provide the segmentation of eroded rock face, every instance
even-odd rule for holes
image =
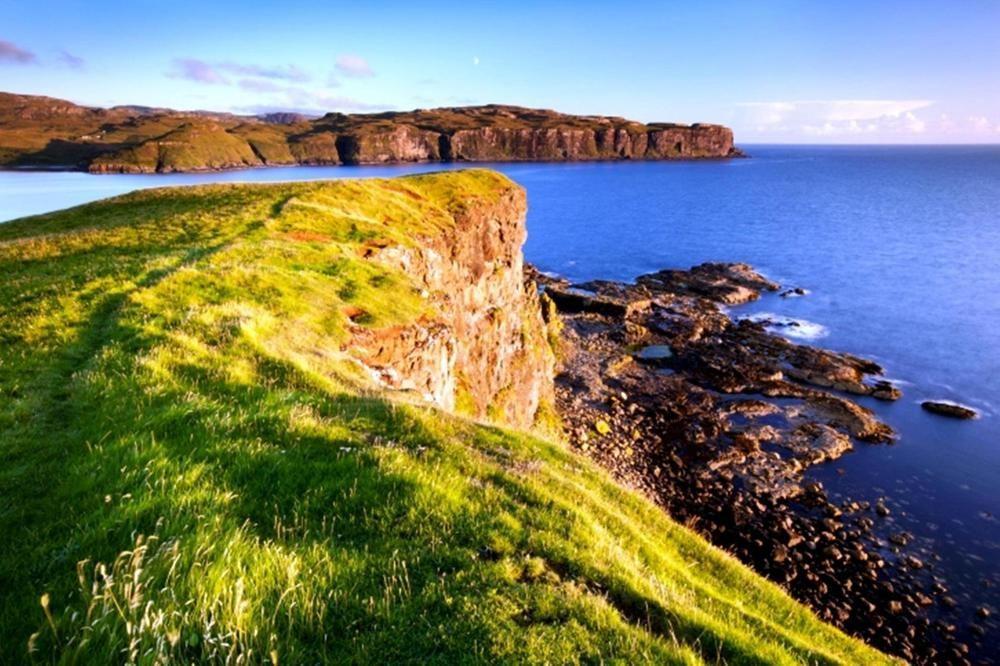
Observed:
[[[437,161],[441,159],[439,150],[440,142],[438,133],[419,129],[409,125],[401,124],[392,127],[358,134],[344,134],[338,137],[337,142],[338,153],[343,164],[368,164]]]
[[[647,148],[645,156],[652,159],[696,157],[706,155],[728,154],[733,148],[733,133],[729,128],[717,125],[696,124],[689,126],[666,126],[661,129],[654,129],[649,132]]]
[[[423,239],[413,247],[386,246],[372,253],[370,259],[394,266],[411,276],[439,313],[433,320],[416,322],[410,326],[374,331],[358,327],[351,345],[354,355],[369,368],[373,377],[388,388],[414,391],[440,407],[524,429],[533,425],[539,408],[553,403],[554,356],[548,341],[535,283],[525,280],[521,247],[525,239],[525,193],[513,183],[496,202],[463,206],[455,213],[456,227],[438,236]]]
[[[537,129],[525,128],[483,128],[457,131],[449,135],[452,159],[471,161],[508,161],[512,160],[565,161],[608,159],[674,159],[735,156],[732,131],[728,128],[714,125],[693,125],[660,130],[632,131],[626,129],[552,128]]]
[[[267,115],[259,117],[136,107],[95,108],[78,106],[64,100],[0,93],[0,164],[87,169],[96,173],[190,171],[272,165],[304,164],[308,165],[369,164],[435,161],[530,161],[711,159],[741,156],[729,128],[718,125],[644,124],[618,117],[569,115],[550,110],[498,105],[429,109],[369,114],[330,113],[317,119],[294,114]]]

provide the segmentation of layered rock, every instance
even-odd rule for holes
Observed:
[[[553,111],[498,105],[348,115],[334,112],[313,120],[298,114],[270,114],[258,117],[137,107],[91,108],[48,98],[0,93],[0,165],[84,168],[97,173],[195,171],[274,165],[302,165],[379,164],[436,161],[526,161],[711,159],[739,156],[731,129],[717,125],[644,124],[618,117],[569,115]]]
[[[419,129],[409,125],[394,125],[374,131],[365,131],[341,134],[336,141],[340,161],[344,164],[372,164],[435,161],[440,160],[440,137],[438,133]]]
[[[471,201],[453,210],[455,225],[440,235],[424,238],[412,246],[391,246],[373,249],[368,258],[396,267],[414,279],[434,306],[438,316],[393,329],[374,331],[358,327],[351,343],[353,351],[381,384],[394,389],[414,391],[444,409],[523,428],[532,426],[540,409],[553,404],[554,360],[534,283],[524,279],[522,247],[525,237],[526,198],[523,190],[508,180],[500,197]]]

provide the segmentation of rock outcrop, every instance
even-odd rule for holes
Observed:
[[[929,412],[948,417],[967,420],[978,418],[978,412],[971,408],[953,402],[928,400],[921,403],[922,408]]]
[[[784,587],[796,598],[812,606],[819,616],[887,651],[917,663],[964,663],[965,644],[933,620],[939,615],[925,606],[946,601],[925,570],[935,554],[896,535],[887,549],[885,538],[894,533],[887,498],[871,503],[829,497],[821,484],[809,478],[810,468],[833,461],[864,443],[890,442],[894,432],[871,411],[853,401],[852,394],[893,401],[901,396],[896,386],[878,378],[883,369],[868,359],[793,343],[772,332],[761,322],[732,319],[724,307],[757,299],[763,291],[777,292],[779,287],[746,264],[711,264],[641,275],[634,284],[600,281],[572,285],[543,275],[537,277],[561,314],[560,371],[556,380],[556,404],[572,446],[607,468],[618,480],[644,492],[675,517]]]
[[[362,114],[331,113],[316,119],[296,114],[270,114],[257,117],[136,107],[92,108],[49,98],[0,93],[0,166],[81,168],[97,173],[117,172],[140,173],[209,170],[276,165],[341,165],[447,161],[547,161],[708,159],[740,156],[730,129],[719,125],[644,124],[618,117],[569,115],[553,111],[498,105]]]
[[[525,239],[526,200],[524,190],[497,174],[489,173],[483,176],[505,181],[501,195],[468,202],[452,211],[455,225],[439,235],[421,239],[417,245],[372,247],[368,259],[396,267],[417,282],[438,315],[407,326],[377,331],[358,327],[350,344],[353,354],[367,367],[378,382],[393,389],[414,391],[444,409],[525,429],[533,425],[540,410],[552,409],[554,358],[541,312],[537,287],[524,277],[522,246]]]

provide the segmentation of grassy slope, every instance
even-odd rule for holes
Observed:
[[[92,161],[92,167],[100,168],[106,165],[136,169],[149,172],[158,171],[190,171],[202,169],[216,169],[249,166],[258,166],[262,164],[247,139],[230,133],[221,125],[208,120],[195,119],[161,136],[154,136],[135,145],[98,157]],[[262,143],[263,147],[270,152],[270,145]],[[264,134],[265,128],[258,133]]]
[[[37,659],[96,663],[167,656],[172,660],[389,661],[729,661],[737,663],[840,662],[879,663],[884,657],[827,626],[768,584],[557,443],[451,417],[368,391],[337,351],[346,331],[342,309],[348,301],[369,311],[368,326],[382,326],[419,316],[429,308],[405,278],[359,259],[357,244],[381,237],[401,243],[448,227],[456,200],[493,196],[511,183],[489,171],[385,181],[219,186],[145,191],[62,212],[0,225],[0,489],[0,663],[22,662],[29,643]]]

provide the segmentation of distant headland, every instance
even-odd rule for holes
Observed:
[[[50,97],[0,93],[0,168],[26,168],[84,170],[96,173],[159,173],[271,166],[385,164],[415,162],[448,162],[712,159],[742,156],[728,127],[711,124],[642,123],[619,117],[570,115],[552,111],[501,105],[492,105],[364,114],[329,113],[315,119],[295,112],[249,116],[201,111],[183,111],[139,106],[89,107]]]

